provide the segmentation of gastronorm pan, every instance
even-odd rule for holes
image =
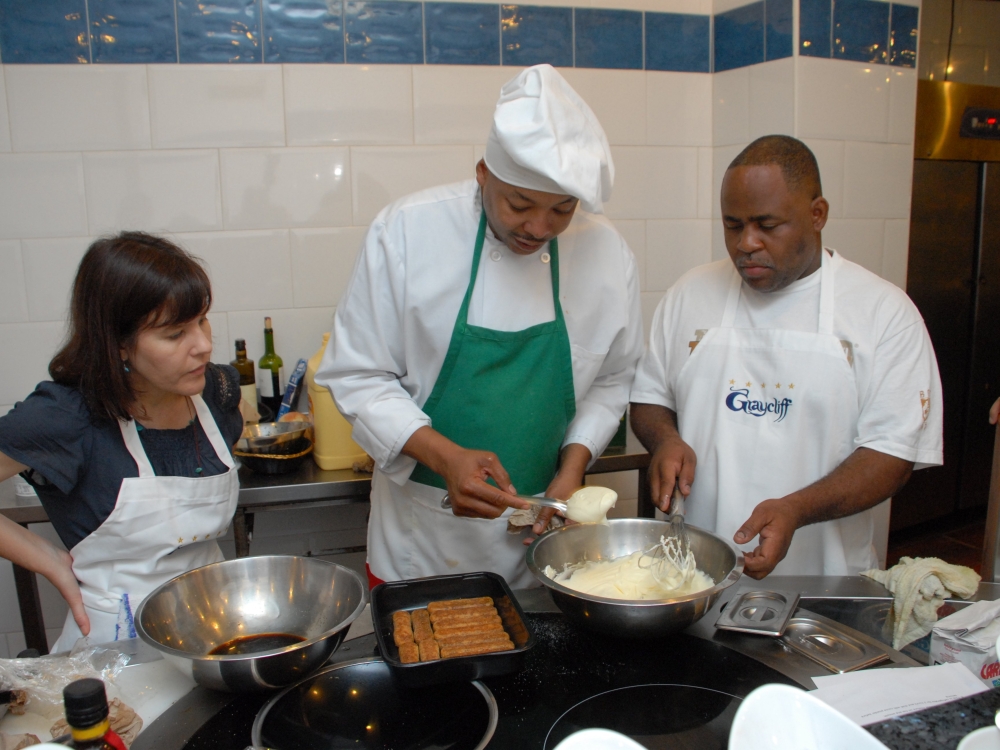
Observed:
[[[535,640],[521,608],[503,577],[488,571],[381,583],[370,592],[374,631],[382,656],[402,685],[416,687],[452,681],[466,681],[515,672],[522,666],[527,651],[534,646]],[[491,596],[515,649],[508,651],[406,664],[402,663],[392,635],[392,613],[398,610],[412,610],[426,607],[432,601]]]

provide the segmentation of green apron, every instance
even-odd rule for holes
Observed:
[[[556,474],[561,445],[576,410],[570,345],[559,297],[558,246],[555,238],[550,242],[552,291],[556,320],[513,332],[494,330],[470,325],[467,319],[484,243],[487,221],[483,211],[477,234],[470,280],[453,332],[444,363],[423,411],[432,419],[432,428],[464,448],[496,452],[518,492],[532,495],[544,492]],[[444,478],[419,463],[410,476],[411,481],[447,490]]]

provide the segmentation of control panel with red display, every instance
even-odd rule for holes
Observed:
[[[963,113],[960,128],[960,137],[965,138],[970,138],[994,140],[1000,140],[1000,109],[992,109],[976,107],[967,107]]]

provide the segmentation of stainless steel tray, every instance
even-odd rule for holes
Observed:
[[[773,636],[782,636],[789,621],[795,612],[799,597],[798,592],[782,591],[747,591],[738,593],[729,603],[720,615],[716,623],[716,628],[746,633]]]
[[[798,609],[789,623],[781,640],[788,648],[814,661],[835,673],[844,673],[875,665],[889,659],[889,653],[881,644],[860,632],[803,609]]]

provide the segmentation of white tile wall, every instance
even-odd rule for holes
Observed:
[[[150,131],[146,65],[14,65],[6,67],[7,95],[11,112],[11,137],[15,151],[63,151],[129,149],[149,149]]]
[[[16,240],[0,240],[0,324],[11,323],[20,323],[28,321],[28,310],[21,252],[21,243]]]
[[[235,146],[278,146],[285,145],[282,67],[274,65],[150,65],[148,69],[152,139],[154,148],[178,148]]]
[[[909,218],[913,158],[912,147],[908,145],[865,143],[848,141],[845,145],[844,174],[844,216],[851,218]]]
[[[917,73],[915,69],[892,67],[889,73],[889,106],[888,141],[892,143],[912,144],[914,139],[915,119],[917,88]]]
[[[222,312],[292,307],[291,262],[287,229],[278,230],[185,234],[177,238],[183,247],[204,261],[209,272],[212,283],[214,312]]]
[[[276,307],[255,312],[245,311],[228,313],[230,339],[243,338],[247,341],[248,356],[256,360],[262,355],[264,350],[263,333],[264,315],[271,316],[273,325],[275,350],[283,358],[285,378],[289,376],[300,358],[308,359],[321,347],[323,334],[331,330],[334,311],[334,307],[298,308],[280,308]]]
[[[208,317],[212,328],[213,346],[212,361],[216,363],[228,363],[235,358],[234,339],[229,337],[228,316],[226,312],[209,312]]]
[[[611,201],[605,207],[606,214],[613,219],[670,218],[693,218],[697,216],[698,149],[694,147],[619,147],[611,149],[616,168],[616,182]]]
[[[12,238],[83,235],[87,233],[86,210],[82,159],[80,154],[0,154],[0,238]]]
[[[713,205],[718,204],[718,196],[714,193],[713,174],[713,162],[714,150],[709,147],[698,147],[698,153],[697,218],[711,218],[713,214]]]
[[[296,229],[291,231],[290,238],[294,303],[295,307],[331,307],[338,304],[347,286],[366,233],[366,227],[346,227],[329,229]]]
[[[823,244],[836,250],[847,259],[856,263],[877,274],[881,274],[882,270],[884,237],[884,221],[880,219],[830,219],[822,233]]]
[[[11,144],[5,80],[5,66],[0,65],[0,152],[9,152],[11,149]]]
[[[601,123],[611,145],[642,145],[646,143],[647,101],[647,74],[641,71],[585,69],[567,69],[562,71],[565,78],[589,105]]]
[[[90,153],[83,155],[87,194],[88,219],[91,231],[96,234],[127,229],[145,229],[151,231],[202,231],[222,228],[218,155],[217,150],[161,151]]]
[[[22,252],[27,300],[30,320],[38,322],[45,321],[63,321],[67,318],[73,282],[77,268],[92,240],[87,236],[74,238],[26,239],[22,241]]]
[[[221,151],[223,216],[226,228],[241,229],[278,227],[329,226],[349,225],[352,219],[350,177],[349,149],[345,147],[325,148],[239,149]]]
[[[745,144],[750,141],[750,68],[739,68],[712,75],[713,103],[712,119],[713,131],[713,145],[718,146],[741,143]]]
[[[795,58],[787,58],[747,67],[749,77],[749,136],[751,140],[768,134],[782,134],[795,135]]]
[[[798,136],[803,138],[834,139],[885,142],[888,136],[889,89],[887,81],[889,67],[839,60],[805,57],[797,57],[796,62],[798,69],[796,96]]]
[[[713,99],[713,77],[707,74],[651,71],[646,73],[646,142],[651,145],[665,145],[676,146],[687,145],[708,146],[712,145]]]
[[[489,133],[496,102],[502,85],[516,75],[521,69],[514,67],[480,66],[427,65],[413,67],[413,133],[416,144],[475,144],[484,143]]]
[[[647,221],[647,240],[648,256],[646,266],[646,290],[664,292],[689,270],[697,266],[711,261],[711,235],[712,219],[691,219],[685,220]]]
[[[339,143],[376,144],[408,144],[413,142],[412,69],[407,66],[285,65],[284,70],[285,103],[289,145],[319,145]]]
[[[813,151],[819,167],[823,194],[830,206],[830,216],[835,218],[844,216],[844,189],[843,185],[844,175],[844,141],[803,139],[804,143]]]
[[[45,323],[24,323],[0,325],[0,350],[10,352],[9,356],[0,358],[0,403],[14,403],[21,400],[34,389],[36,384],[47,377],[47,366],[63,337],[65,325],[61,322],[47,322]]]
[[[392,201],[424,188],[474,178],[473,146],[426,146],[387,148],[365,147],[353,148],[351,153],[352,169],[354,225],[364,225],[370,222],[382,208]]]

